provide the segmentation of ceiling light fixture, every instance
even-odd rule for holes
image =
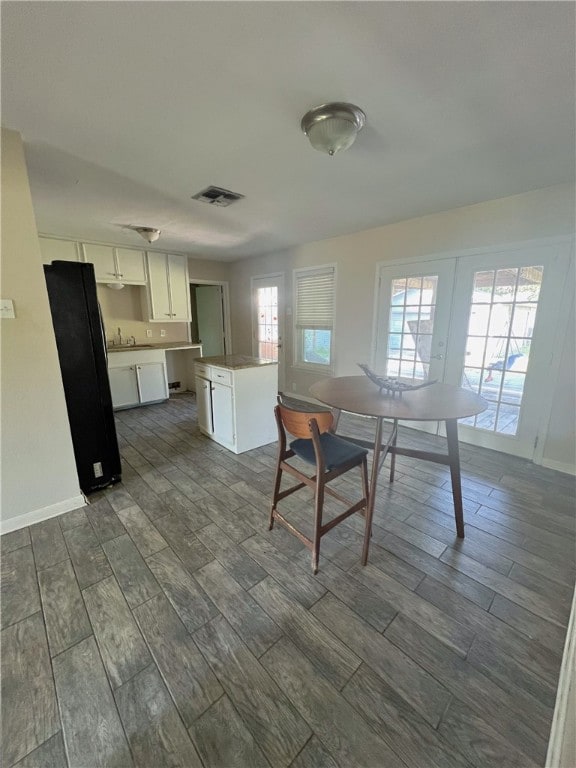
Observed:
[[[302,131],[307,135],[313,148],[333,156],[336,152],[347,149],[354,143],[357,134],[363,127],[366,121],[365,113],[358,107],[352,104],[339,102],[334,102],[316,107],[305,114],[301,122]]]
[[[152,243],[158,240],[160,236],[161,230],[149,227],[133,227],[134,231],[138,232],[148,243]]]
[[[126,284],[122,283],[106,283],[107,287],[114,290],[120,290],[124,288]]]

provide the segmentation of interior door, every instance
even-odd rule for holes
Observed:
[[[195,285],[191,288],[195,292],[198,328],[198,337],[202,344],[202,353],[204,357],[225,355],[224,342],[223,289],[221,285]]]
[[[285,298],[283,273],[252,278],[253,334],[253,352],[254,356],[278,362],[278,386],[280,392],[284,390],[284,314]]]
[[[532,459],[536,447],[541,415],[551,395],[548,382],[563,284],[567,270],[567,259],[552,246],[539,246],[519,250],[459,258],[453,302],[453,318],[445,380],[478,393],[488,401],[488,409],[483,413],[460,422],[460,435],[466,442]]]

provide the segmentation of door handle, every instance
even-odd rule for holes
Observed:
[[[440,360],[444,359],[444,357],[442,353],[438,353],[440,354],[432,355],[431,354],[431,359],[436,359]]]

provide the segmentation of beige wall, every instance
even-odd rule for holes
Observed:
[[[287,307],[291,305],[292,273],[295,268],[333,263],[337,265],[337,307],[335,341],[335,375],[351,375],[357,373],[357,362],[370,360],[373,330],[374,295],[377,263],[476,250],[541,238],[573,234],[575,229],[574,212],[574,186],[559,185],[511,197],[491,201],[310,244],[262,257],[235,262],[231,269],[232,313],[236,353],[251,353],[250,277],[278,272],[285,273]],[[574,462],[574,398],[570,399],[573,388],[574,344],[567,341],[558,381],[553,383],[559,396],[555,401],[550,430],[546,439],[545,459],[567,463]],[[288,316],[285,335],[286,373],[285,389],[306,395],[311,384],[318,379],[319,374],[303,372],[292,366],[292,345],[291,320]]]
[[[123,339],[133,335],[138,343],[156,343],[174,341],[188,341],[188,323],[149,323],[142,321],[142,304],[146,288],[142,286],[127,285],[121,290],[113,290],[102,284],[97,284],[98,299],[101,307],[107,340],[110,342],[120,327]],[[161,330],[165,330],[165,336],[161,338]],[[147,337],[147,330],[151,331],[151,336]]]
[[[148,323],[142,321],[142,304],[145,288],[141,286],[127,286],[119,291],[110,289],[99,283],[97,291],[102,310],[107,339],[111,339],[120,327],[124,337],[134,336],[139,343],[153,343],[188,340],[188,323]],[[189,257],[188,264],[190,282],[207,280],[222,281],[229,280],[230,268],[228,264]],[[166,332],[164,338],[159,334],[162,329]],[[151,331],[151,337],[147,336],[147,330]]]
[[[191,282],[197,281],[213,280],[218,282],[230,280],[231,269],[231,265],[227,263],[200,259],[189,256],[188,261],[189,277]]]
[[[1,509],[2,531],[19,527],[17,517],[30,515],[50,507],[49,513],[62,512],[83,504],[76,470],[62,383],[22,144],[19,134],[2,129],[2,186],[1,287],[2,297],[13,299],[16,310],[16,320],[1,320],[1,424],[2,476]]]

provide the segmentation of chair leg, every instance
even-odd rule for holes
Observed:
[[[316,575],[318,571],[321,533],[323,504],[324,502],[324,478],[319,476],[317,479],[315,495],[315,508],[314,527],[312,553],[312,566],[313,574]]]
[[[275,479],[274,484],[273,497],[270,514],[269,522],[269,526],[268,530],[272,530],[274,526],[274,512],[275,512],[282,479],[282,470],[280,464],[280,458],[277,465]]]

